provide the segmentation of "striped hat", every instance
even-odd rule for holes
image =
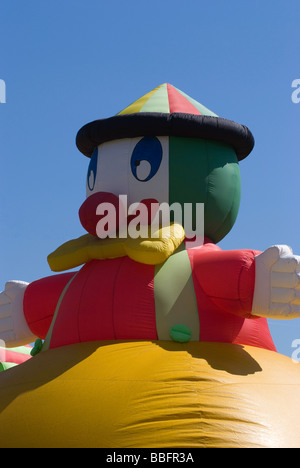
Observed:
[[[91,157],[95,147],[107,141],[124,138],[130,138],[142,136],[175,136],[191,138],[200,138],[218,141],[232,145],[240,161],[250,154],[254,146],[254,138],[249,129],[245,126],[220,117],[198,102],[170,84],[166,83],[159,86],[137,100],[113,117],[97,120],[83,126],[79,131],[76,138],[77,147],[86,157]]]
[[[0,346],[0,372],[20,364],[30,359],[31,355],[30,353],[33,348],[29,345],[24,346],[13,348],[7,348]]]

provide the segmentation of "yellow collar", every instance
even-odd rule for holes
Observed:
[[[65,243],[48,256],[47,260],[52,271],[58,272],[68,270],[79,266],[86,263],[91,260],[96,259],[100,260],[127,256],[140,263],[152,265],[163,263],[179,246],[183,241],[185,237],[185,232],[181,225],[175,223],[170,226],[161,228],[150,237],[144,238],[140,237],[136,239],[128,238],[113,238],[101,239],[88,234],[82,236],[76,239],[71,240]]]

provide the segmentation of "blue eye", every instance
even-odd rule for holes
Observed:
[[[155,137],[145,137],[138,142],[133,151],[130,164],[132,173],[137,180],[142,182],[146,182],[153,178],[153,177],[157,172],[160,166],[162,159],[162,147],[160,141]]]
[[[94,188],[96,179],[97,169],[98,152],[98,148],[96,148],[93,153],[92,155],[88,169],[87,180],[88,188],[92,191]]]

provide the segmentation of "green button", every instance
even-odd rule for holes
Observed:
[[[185,325],[182,324],[178,324],[173,326],[170,330],[170,336],[172,340],[177,342],[184,343],[190,341],[191,337],[191,331],[189,327]]]
[[[31,351],[30,353],[32,357],[33,356],[34,356],[38,354],[42,349],[43,345],[43,341],[41,339],[37,339],[35,342],[34,346]]]

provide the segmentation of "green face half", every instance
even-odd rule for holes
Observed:
[[[223,239],[233,226],[238,213],[241,194],[241,185],[239,165],[236,154],[233,148],[226,144],[214,141],[192,138],[169,137],[169,203],[179,202],[183,207],[183,203],[204,203],[204,235],[216,243]]]

